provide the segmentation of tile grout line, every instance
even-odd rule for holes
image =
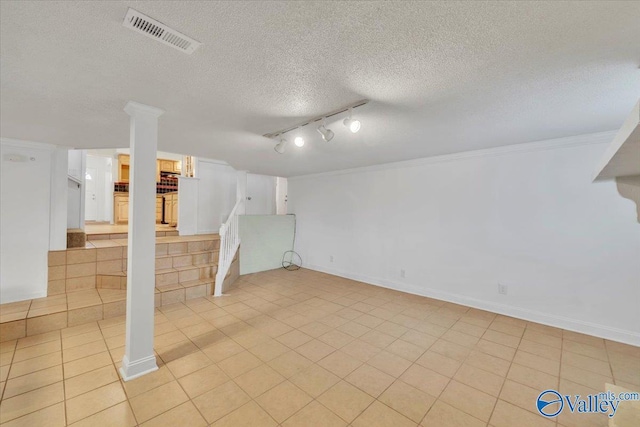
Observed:
[[[118,382],[125,396],[127,406],[134,419],[136,426],[140,425],[139,424],[136,416],[131,405],[129,396],[125,387],[124,386],[124,382],[120,375],[120,373],[116,363],[113,359],[111,352],[108,345],[106,341],[107,339],[104,335],[104,329],[100,325],[99,321],[96,321],[99,330],[106,348],[107,348],[106,353],[108,354],[109,358],[118,378]],[[105,411],[116,405],[112,406],[103,410]],[[95,415],[94,413],[89,416]],[[112,326],[118,326],[117,324]]]
[[[559,391],[560,387],[560,382],[562,378],[562,372],[564,356],[563,357],[564,351],[565,342],[564,337],[564,332],[562,332],[562,336],[560,350],[561,351],[560,358],[560,363],[558,376],[557,391]],[[554,420],[555,424],[556,427],[559,425],[559,416],[556,416]]]
[[[62,332],[59,332],[61,359],[62,380],[63,394],[63,409],[64,413],[65,425],[69,425],[69,417],[67,407],[66,384],[65,376],[64,357],[64,350],[63,343]]]
[[[494,404],[491,412],[487,421],[487,425],[490,423],[496,408],[500,400],[500,396],[507,380],[507,376],[512,366],[519,347],[522,341],[528,325],[528,322],[525,327],[519,340],[518,345],[515,350],[514,355],[510,362],[509,367],[506,374],[503,378],[502,384],[496,398],[496,402]]]
[[[468,353],[462,361],[459,361],[460,364],[456,370],[449,379],[446,386],[445,386],[437,397],[433,404],[425,414],[418,425],[425,421],[424,420],[431,411],[436,402],[440,399],[442,395],[454,379],[454,378],[457,373],[462,367],[468,358],[471,352]],[[449,404],[449,403],[442,401],[442,403],[446,404],[453,407],[458,410],[470,416],[483,422],[485,421],[483,421],[476,417],[476,416],[454,406]],[[450,357],[449,356],[443,355],[440,353],[436,352],[436,353],[446,357]],[[430,349],[433,345],[433,344],[428,348]],[[488,424],[488,420],[484,425]],[[440,337],[438,337],[438,339],[443,339]],[[449,342],[451,341],[447,341],[445,338],[445,341]],[[453,343],[459,345],[461,344]],[[462,346],[465,347],[466,349],[466,346]],[[475,390],[475,387],[471,387],[474,388]],[[477,390],[480,391],[482,390]]]

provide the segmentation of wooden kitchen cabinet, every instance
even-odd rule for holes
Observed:
[[[181,161],[176,161],[164,159],[157,159],[156,164],[156,182],[160,182],[161,178],[161,172],[181,173]],[[120,154],[118,157],[118,182],[129,182],[130,178],[130,155]]]
[[[165,223],[171,226],[177,226],[178,218],[178,193],[166,193],[164,196],[164,203],[165,215],[164,219]]]
[[[124,224],[128,223],[129,203],[129,197],[127,193],[116,193],[114,196],[114,222],[117,224]],[[162,195],[156,195],[156,223],[160,223],[162,220],[162,209],[163,200]],[[170,204],[168,209],[172,210],[172,205]],[[173,202],[173,198],[170,201],[171,204]],[[175,198],[177,203],[177,194]],[[176,222],[177,220],[177,212],[176,214]]]
[[[157,195],[156,198],[156,223],[161,223],[162,221],[162,216],[163,200],[161,195]]]
[[[129,182],[130,173],[130,156],[121,154],[118,157],[118,182]]]
[[[176,192],[172,197],[171,206],[171,218],[170,225],[176,227],[177,227],[178,217],[178,196]]]
[[[174,170],[174,161],[168,160],[160,159],[160,170],[163,172],[173,172]]]
[[[114,223],[119,224],[128,223],[129,203],[129,198],[128,194],[114,194]]]
[[[170,224],[171,220],[171,200],[169,196],[170,195],[165,194],[164,197],[164,223],[166,224]]]

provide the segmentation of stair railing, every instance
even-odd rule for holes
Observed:
[[[220,237],[220,243],[218,267],[215,279],[214,296],[222,296],[222,285],[238,249],[240,244],[240,240],[238,228],[239,217],[238,215],[245,199],[238,199],[226,222],[221,225],[219,233]]]

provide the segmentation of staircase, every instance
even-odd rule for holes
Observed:
[[[82,248],[49,252],[48,293],[47,297],[0,305],[0,341],[11,340],[120,316],[126,314],[127,262],[127,238],[91,240]],[[217,234],[188,236],[161,236],[156,238],[155,306],[158,307],[213,295],[219,255],[220,238]],[[230,267],[221,280],[230,282],[229,277],[238,271]],[[236,252],[231,265],[238,265]]]
[[[155,303],[156,307],[180,302],[213,294],[219,251],[219,237],[214,235],[192,236],[186,238],[172,238],[173,243],[165,243],[159,238],[156,245]],[[127,251],[123,249],[120,263],[116,262],[97,268],[101,272],[96,275],[96,289],[115,289],[126,290],[127,283],[126,270]]]

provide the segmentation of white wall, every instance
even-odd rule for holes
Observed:
[[[67,223],[66,225],[68,229],[73,229],[82,228],[82,221],[83,211],[81,210],[83,197],[82,199],[83,190],[81,184],[71,179],[67,179]]]
[[[481,308],[543,323],[640,345],[640,227],[636,221],[634,204],[617,193],[615,181],[592,183],[593,171],[613,133],[605,133],[452,155],[363,169],[289,179],[289,212],[296,214],[298,220],[296,249],[302,256],[303,266],[388,287]],[[508,285],[508,295],[497,294],[498,283]]]
[[[287,201],[288,183],[287,178],[277,177],[276,180],[276,214],[281,215],[287,215]]]
[[[84,173],[84,165],[86,153],[84,150],[69,150],[68,155],[68,175],[80,180],[84,178],[83,171]]]
[[[177,230],[179,231],[179,235],[193,235],[198,233],[197,226],[198,222],[197,217],[198,213],[199,185],[199,178],[181,177],[178,180],[178,221]]]
[[[61,250],[66,249],[67,237],[66,239],[68,215],[67,213],[68,203],[68,181],[67,177],[68,165],[68,148],[56,148],[52,153],[50,206],[51,204],[50,221],[49,250]]]
[[[74,179],[68,179],[67,186],[68,190],[67,205],[67,227],[84,229],[85,191],[85,182],[86,150],[68,150],[68,175]]]
[[[246,193],[246,214],[251,215],[272,215],[276,214],[276,177],[272,176],[252,174],[248,172],[247,176]]]
[[[198,158],[196,167],[198,182],[197,215],[197,234],[214,233],[218,233],[220,226],[227,218],[236,202],[237,178],[235,169],[225,163],[212,160]],[[178,222],[181,222],[180,216]]]
[[[51,181],[52,164],[55,150],[54,146],[1,139],[0,144],[1,172],[0,187],[0,299],[1,303],[46,296],[47,284],[47,256],[50,243]],[[19,159],[21,161],[10,161],[9,156]],[[66,180],[66,167],[63,172]]]

